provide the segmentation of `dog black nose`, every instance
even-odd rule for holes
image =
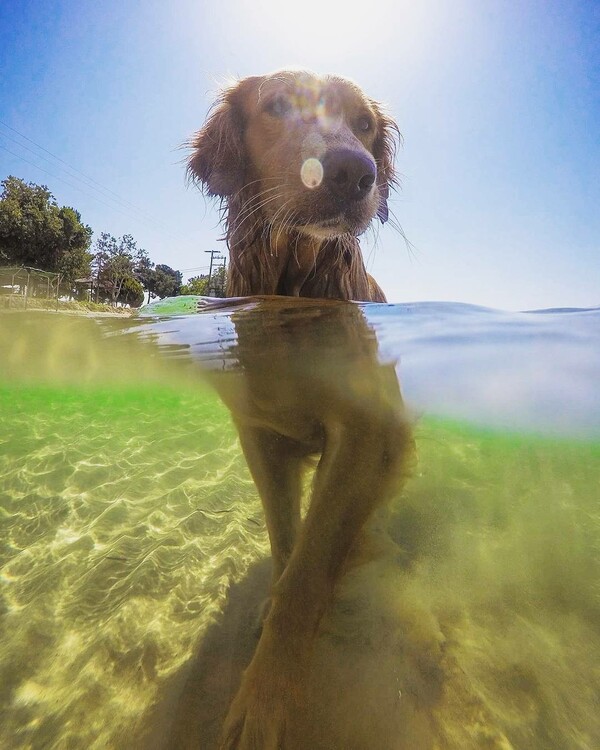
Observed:
[[[365,197],[370,191],[376,179],[377,172],[375,163],[365,154],[358,153],[349,149],[336,149],[328,152],[322,160],[323,172],[323,181],[335,196],[348,200],[359,200]]]

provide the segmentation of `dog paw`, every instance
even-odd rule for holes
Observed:
[[[267,619],[262,636],[253,659],[243,677],[241,685],[231,705],[222,730],[220,750],[289,750],[289,730],[292,719],[298,715],[302,700],[303,690],[308,664],[306,647],[295,650],[291,647],[300,642],[296,639],[287,640],[274,637]]]
[[[223,727],[220,750],[287,750],[286,739],[286,725],[290,714],[291,706],[286,704],[285,695],[274,695],[264,684],[261,689],[242,688],[233,701]]]

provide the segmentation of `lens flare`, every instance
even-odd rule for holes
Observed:
[[[302,165],[300,174],[303,184],[308,188],[313,189],[317,187],[321,184],[323,177],[323,168],[321,162],[317,159],[312,157],[307,159],[306,159]]]

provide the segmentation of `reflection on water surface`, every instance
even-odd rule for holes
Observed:
[[[226,407],[199,379],[200,364],[220,373],[237,367],[234,313],[253,326],[277,326],[275,317],[246,303],[181,317],[100,320],[39,313],[0,316],[0,745],[13,748],[213,748],[229,701],[257,643],[259,614],[269,587],[269,548],[263,514]],[[373,525],[371,546],[344,578],[321,625],[305,702],[295,731],[309,748],[593,748],[600,745],[599,679],[600,651],[598,583],[600,452],[598,311],[512,316],[468,307],[365,306],[385,363],[396,358],[405,401],[421,416],[414,428],[419,462],[412,478]],[[264,336],[263,359],[276,358],[279,333]],[[335,366],[345,352],[323,334]],[[313,307],[292,313],[319,327]],[[360,400],[359,391],[341,396]]]

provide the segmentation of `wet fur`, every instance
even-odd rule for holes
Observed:
[[[384,293],[365,270],[358,237],[375,217],[387,220],[387,199],[394,177],[395,123],[355,85],[344,79],[286,72],[243,80],[225,91],[202,128],[193,139],[188,171],[207,193],[221,198],[230,258],[227,293],[231,297],[282,295],[257,302],[252,314],[235,315],[237,372],[217,374],[212,382],[232,413],[247,462],[261,498],[270,538],[273,563],[271,599],[259,642],[226,718],[220,747],[224,750],[297,750],[307,747],[290,736],[291,719],[301,712],[311,680],[311,659],[320,625],[350,555],[355,554],[363,529],[375,508],[390,498],[409,471],[413,454],[411,427],[404,410],[394,366],[379,364],[376,339],[358,306],[333,300],[385,301]],[[318,155],[326,162],[328,148],[359,154],[376,172],[365,196],[339,208],[326,183],[309,190],[298,178],[304,159]],[[281,88],[299,107],[289,119],[270,114],[264,105]],[[310,505],[303,521],[300,514],[304,471],[308,457],[320,455],[312,484]],[[361,116],[370,118],[369,132],[356,128]],[[330,94],[330,110],[317,107]],[[316,302],[288,297],[326,298]]]
[[[190,141],[192,152],[188,162],[188,174],[208,195],[220,197],[230,258],[227,291],[229,297],[257,294],[273,294],[385,302],[385,294],[366,271],[357,235],[377,216],[384,223],[388,217],[387,198],[395,182],[394,159],[399,133],[395,123],[374,100],[370,99],[352,82],[333,76],[318,77],[302,72],[282,71],[273,75],[247,78],[226,89],[213,107],[205,125]],[[303,146],[307,138],[316,139],[319,159],[332,146],[371,153],[377,166],[376,204],[366,208],[362,223],[355,231],[331,232],[329,237],[317,237],[303,230],[296,218],[295,198],[314,198],[314,205],[326,204],[329,197],[322,186],[311,193],[298,180],[303,159],[314,154]],[[335,119],[327,117],[280,123],[264,112],[264,100],[282,89],[286,92],[330,91],[342,102],[342,111]],[[357,130],[351,118],[361,110],[373,117],[373,131],[367,139]],[[254,134],[253,148],[248,134]]]

